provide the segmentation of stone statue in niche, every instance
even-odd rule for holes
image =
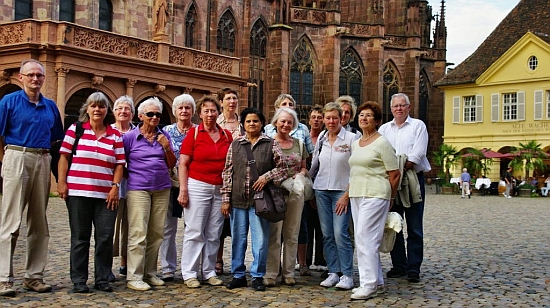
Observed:
[[[155,29],[155,33],[158,34],[165,34],[165,29],[169,15],[168,5],[167,0],[155,0],[153,16],[154,20],[153,21]]]

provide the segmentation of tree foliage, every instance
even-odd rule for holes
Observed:
[[[445,179],[448,184],[450,177],[450,168],[454,167],[458,165],[458,161],[460,158],[460,154],[455,147],[447,144],[442,144],[438,150],[434,154],[433,158],[434,160],[434,164],[444,169],[445,171]]]
[[[527,180],[529,176],[531,170],[539,169],[544,170],[546,169],[543,159],[548,158],[548,154],[543,151],[541,147],[541,144],[534,140],[532,140],[525,143],[519,143],[519,147],[515,147],[511,153],[516,156],[514,158],[510,163],[510,167],[511,165],[514,170],[522,170],[525,165],[525,179]]]

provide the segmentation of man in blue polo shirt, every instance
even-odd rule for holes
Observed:
[[[27,252],[25,266],[24,288],[38,292],[51,292],[51,286],[43,282],[43,275],[48,251],[49,231],[46,216],[50,185],[50,157],[49,150],[52,142],[63,139],[63,128],[59,111],[55,103],[41,94],[41,88],[44,84],[45,74],[43,65],[37,60],[30,59],[22,62],[18,76],[24,89],[5,96],[0,102],[0,134],[1,138],[0,147],[4,152],[2,168],[3,182],[3,193],[0,211],[0,296],[15,296],[13,268],[13,256],[24,210],[27,205]]]

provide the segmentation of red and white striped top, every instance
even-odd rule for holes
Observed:
[[[76,154],[73,158],[67,178],[68,195],[106,199],[109,192],[112,188],[114,169],[116,165],[126,163],[125,158],[124,147],[120,132],[108,125],[105,134],[97,139],[88,121],[82,125],[84,130],[83,134],[78,142]],[[77,125],[73,124],[69,128],[66,133],[59,153],[71,154],[75,140],[76,135],[75,130]]]

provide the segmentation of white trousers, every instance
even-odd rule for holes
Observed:
[[[185,227],[184,231],[181,264],[181,268],[183,279],[198,278],[198,273],[200,270],[200,264],[202,259],[202,274],[203,279],[207,279],[211,277],[216,276],[215,269],[216,258],[219,246],[221,232],[223,227],[224,217],[221,213],[221,196],[220,191],[221,185],[213,185],[190,178],[188,178],[188,186],[189,204],[187,208],[184,208],[184,217]]]
[[[356,248],[360,287],[370,289],[374,289],[378,286],[384,283],[382,270],[379,251],[378,250],[382,241],[384,228],[389,208],[390,201],[385,199],[361,197],[350,198],[351,204],[352,215],[354,223],[355,241],[355,250]]]

